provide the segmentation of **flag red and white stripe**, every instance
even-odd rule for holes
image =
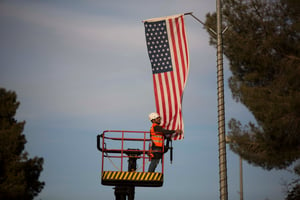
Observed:
[[[160,18],[149,19],[144,21],[147,46],[150,60],[152,67],[154,91],[156,110],[162,117],[162,121],[161,125],[168,130],[173,130],[180,129],[184,130],[184,126],[182,114],[182,103],[183,93],[187,80],[189,68],[189,63],[188,46],[184,23],[184,14],[177,15]],[[176,140],[180,140],[184,138],[184,134],[179,134],[172,139]]]

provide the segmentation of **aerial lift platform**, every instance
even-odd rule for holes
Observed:
[[[150,147],[151,143],[149,131],[133,131],[111,130],[107,130],[97,136],[97,149],[102,152],[101,179],[102,185],[110,186],[114,186],[116,200],[126,200],[126,196],[130,200],[134,200],[135,187],[159,187],[163,186],[164,170],[164,155],[162,155],[161,163],[161,168],[158,168],[158,172],[148,172],[148,166],[150,163],[152,151]],[[171,155],[171,162],[172,160],[172,142],[169,148],[169,141],[167,146],[164,146],[162,152],[165,153],[170,149]]]

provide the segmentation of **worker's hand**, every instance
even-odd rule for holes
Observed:
[[[183,131],[180,129],[178,129],[174,131],[176,132],[174,133],[178,134],[182,134]]]
[[[165,139],[171,139],[172,135],[173,134],[166,134],[165,137]]]

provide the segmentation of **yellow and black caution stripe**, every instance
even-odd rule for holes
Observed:
[[[158,186],[162,186],[163,182],[163,175],[162,173],[152,172],[136,172],[116,171],[104,171],[102,174],[102,184],[105,185],[116,185],[129,184],[137,186],[151,186],[153,187]]]

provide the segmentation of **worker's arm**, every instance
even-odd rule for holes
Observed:
[[[154,129],[155,132],[162,133],[164,136],[169,137],[174,133],[175,133],[175,130],[169,130],[165,129],[160,126],[155,126]]]

